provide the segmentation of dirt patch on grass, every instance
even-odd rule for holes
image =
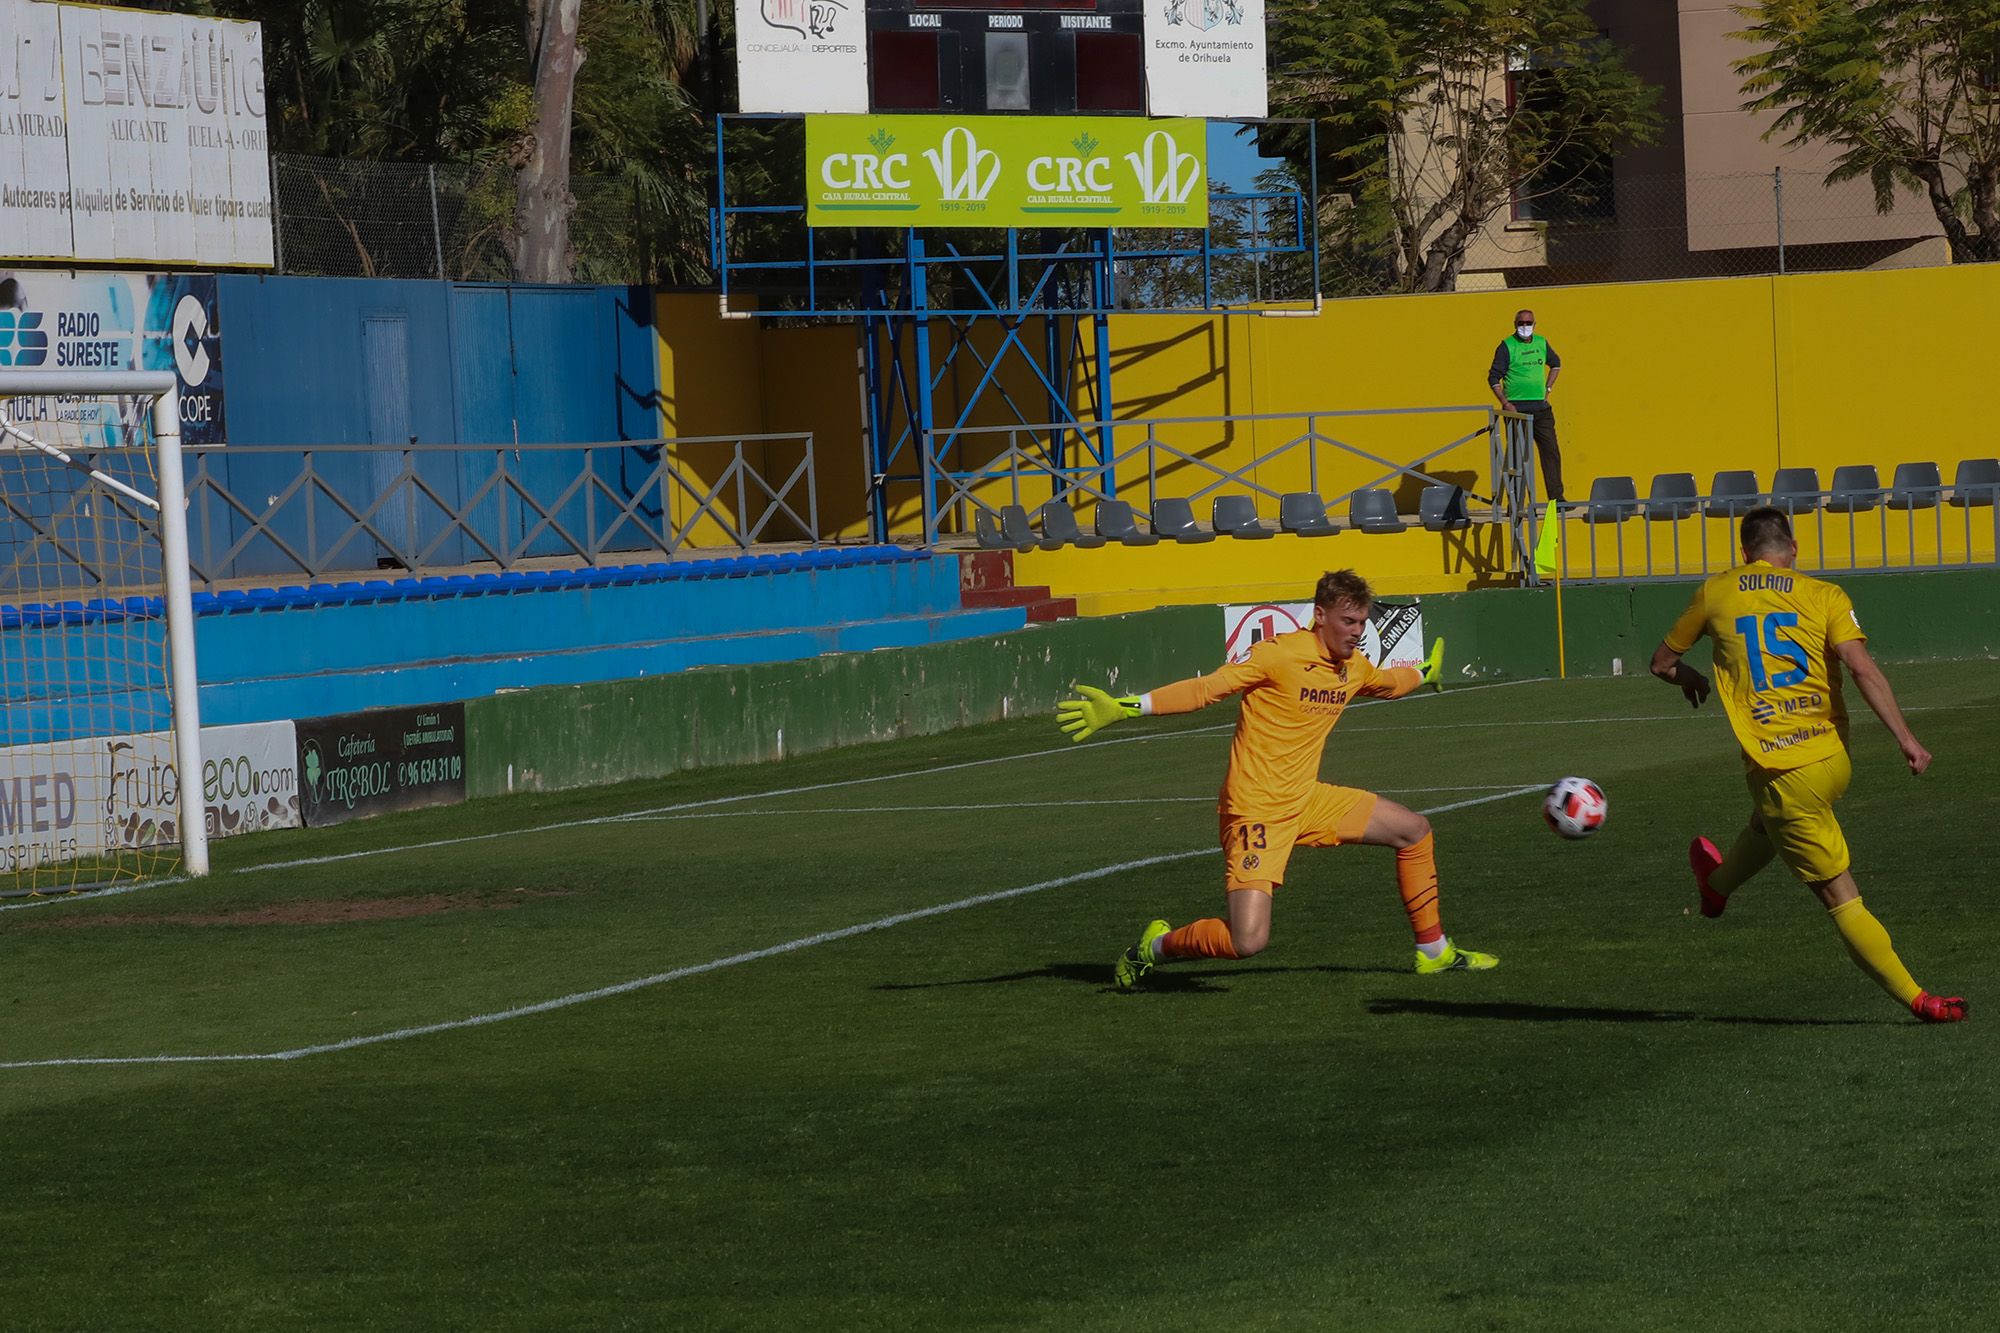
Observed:
[[[59,916],[19,924],[24,929],[104,928],[158,925],[204,927],[262,927],[339,924],[398,920],[468,911],[511,910],[536,899],[572,896],[572,890],[515,890],[499,892],[475,892],[345,900],[296,900],[220,912],[118,913]]]

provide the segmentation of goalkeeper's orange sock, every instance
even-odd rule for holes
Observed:
[[[1159,938],[1154,945],[1157,960],[1196,958],[1217,958],[1234,959],[1239,958],[1228,923],[1219,918],[1208,918],[1194,921]]]
[[[1922,991],[1893,949],[1889,934],[1857,897],[1830,909],[1832,919],[1856,965],[1907,1008]]]
[[[1433,835],[1428,833],[1414,845],[1396,849],[1396,864],[1398,886],[1417,944],[1441,946],[1444,936],[1440,917],[1438,877],[1435,860]]]

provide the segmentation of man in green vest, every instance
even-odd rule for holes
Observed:
[[[1548,500],[1565,501],[1555,417],[1548,399],[1561,369],[1561,359],[1545,338],[1536,332],[1534,311],[1525,309],[1516,312],[1514,335],[1502,341],[1495,352],[1488,376],[1491,389],[1503,409],[1529,415]]]

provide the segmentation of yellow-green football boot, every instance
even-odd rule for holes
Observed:
[[[1149,923],[1142,933],[1136,945],[1123,952],[1114,963],[1114,983],[1120,991],[1130,991],[1152,970],[1154,963],[1151,947],[1154,941],[1170,932],[1171,927],[1168,922],[1156,919]]]
[[[1473,971],[1490,970],[1498,966],[1499,960],[1493,955],[1460,948],[1448,940],[1445,949],[1437,958],[1429,958],[1420,949],[1415,952],[1414,970],[1419,976],[1458,970]]]

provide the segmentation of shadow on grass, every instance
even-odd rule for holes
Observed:
[[[1692,1011],[1658,1010],[1581,1005],[1556,1005],[1513,1002],[1483,1002],[1393,998],[1379,998],[1368,1001],[1368,1012],[1379,1015],[1413,1015],[1526,1022],[1650,1023],[1654,1024],[1699,1023],[1785,1027],[1889,1026],[1894,1020],[1843,1019],[1701,1014]]]
[[[1228,987],[1209,984],[1224,978],[1286,974],[1360,974],[1405,975],[1403,969],[1323,964],[1294,966],[1250,966],[1214,969],[1155,968],[1140,985],[1141,991],[1184,994],[1226,994]],[[990,976],[920,983],[881,983],[873,988],[880,991],[896,991],[1007,984],[1044,980],[1058,980],[1109,989],[1113,985],[1112,967],[1104,963],[1058,963],[1034,969]]]

